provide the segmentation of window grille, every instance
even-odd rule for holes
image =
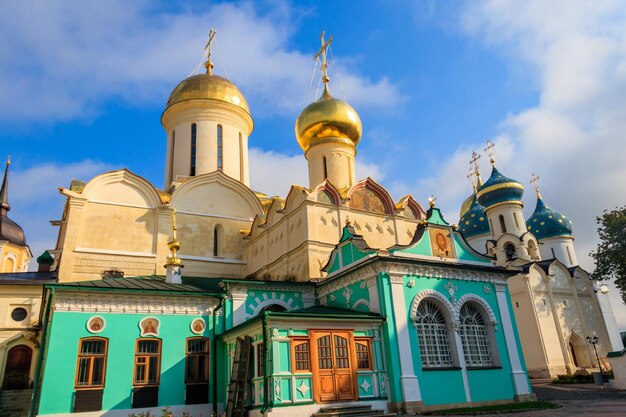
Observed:
[[[205,338],[189,338],[187,342],[186,369],[186,383],[207,383],[209,380],[209,339]]]
[[[418,307],[416,318],[416,322],[422,365],[424,367],[448,367],[453,365],[447,324],[444,316],[440,309],[433,301],[427,300],[422,300]]]
[[[310,347],[309,340],[304,339],[300,340],[296,339],[292,341],[293,351],[293,359],[294,372],[310,372]]]
[[[487,335],[486,326],[480,311],[471,303],[466,303],[461,307],[460,314],[460,332],[467,367],[493,366],[493,360]]]
[[[371,369],[370,350],[370,344],[368,339],[355,339],[355,345],[357,364],[357,368],[361,370],[366,368],[367,370]]]
[[[134,384],[135,386],[158,385],[160,377],[160,367],[161,345],[160,340],[150,339],[139,339],[137,342],[135,357],[135,369]]]
[[[107,352],[107,340],[100,338],[89,338],[87,339],[81,339],[79,349],[76,380],[76,388],[92,388],[104,386],[106,364]]]

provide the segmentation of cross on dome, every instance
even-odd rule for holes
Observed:
[[[487,153],[488,154],[490,159],[490,162],[493,166],[495,163],[494,155],[494,151],[493,149],[495,145],[492,142],[488,141],[486,143],[487,145],[485,149],[484,149]]]
[[[537,195],[538,198],[541,198],[541,196],[539,188],[538,181],[540,178],[540,177],[533,173],[531,179],[530,183],[534,185]]]
[[[212,50],[211,52],[212,44],[213,42],[216,34],[216,30],[212,28],[211,27],[209,34],[209,38],[207,43],[205,47],[205,52],[207,56],[207,62],[205,63],[205,67],[207,70],[206,74],[210,75],[213,75],[212,70],[214,66],[213,62],[211,60]]]
[[[432,195],[428,198],[429,206],[432,208],[434,208],[436,203],[436,197],[433,195]]]
[[[479,188],[482,184],[482,180],[481,180],[478,162],[478,160],[482,156],[475,151],[472,151],[472,153],[470,161],[470,172],[472,168],[471,167],[473,163],[474,167],[473,172],[476,177],[475,186],[475,188]],[[474,180],[473,183],[474,185]]]
[[[316,53],[314,57],[314,62],[321,57],[321,63],[322,81],[325,85],[324,90],[324,95],[328,94],[328,82],[331,80],[328,76],[328,70],[327,51],[331,44],[334,37],[330,36],[327,41],[325,38],[325,32],[322,32],[320,36],[321,44],[320,50]]]

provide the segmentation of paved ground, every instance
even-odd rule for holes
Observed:
[[[552,402],[562,406],[561,408],[548,410],[528,411],[530,412],[496,414],[501,417],[509,415],[513,417],[568,417],[572,416],[581,417],[605,416],[610,417],[626,417],[626,391],[622,390],[603,389],[602,386],[591,384],[578,384],[552,385],[549,380],[536,380],[532,382],[533,390],[537,395],[538,399]],[[494,414],[488,414],[484,416],[497,416]]]

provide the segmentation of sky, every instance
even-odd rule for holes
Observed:
[[[215,72],[232,80],[247,97],[256,126],[250,138],[251,186],[256,190],[285,197],[292,183],[308,185],[307,164],[294,136],[294,124],[299,112],[319,94],[319,74],[313,70],[321,30],[333,36],[330,60],[331,93],[355,106],[363,122],[363,136],[358,148],[357,177],[370,176],[385,186],[396,200],[410,192],[424,207],[432,194],[450,222],[457,223],[460,204],[472,189],[467,176],[472,149],[484,154],[480,161],[483,180],[491,171],[484,149],[486,140],[494,141],[498,169],[525,185],[525,213],[528,218],[535,206],[535,195],[529,182],[532,173],[537,173],[545,202],[573,220],[579,263],[592,272],[594,263],[588,255],[598,244],[596,216],[626,203],[626,7],[622,1],[543,0],[412,1],[298,1],[280,0],[229,2],[187,1],[19,1],[0,4],[0,147],[0,157],[11,154],[10,216],[23,226],[35,257],[55,245],[57,230],[48,223],[61,217],[63,202],[57,188],[68,187],[72,178],[86,181],[107,170],[127,168],[163,188],[166,136],[159,121],[170,91],[200,64],[210,27],[218,30],[214,56]],[[612,301],[621,328],[626,329],[626,310],[614,288]]]

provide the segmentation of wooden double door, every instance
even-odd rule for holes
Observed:
[[[316,402],[349,401],[357,399],[357,380],[356,363],[354,355],[354,344],[352,332],[348,331],[311,331],[312,347],[312,357],[315,397]]]
[[[32,354],[32,350],[29,346],[23,345],[18,345],[11,348],[8,352],[4,379],[2,387],[3,390],[24,389],[29,388],[29,378]]]

